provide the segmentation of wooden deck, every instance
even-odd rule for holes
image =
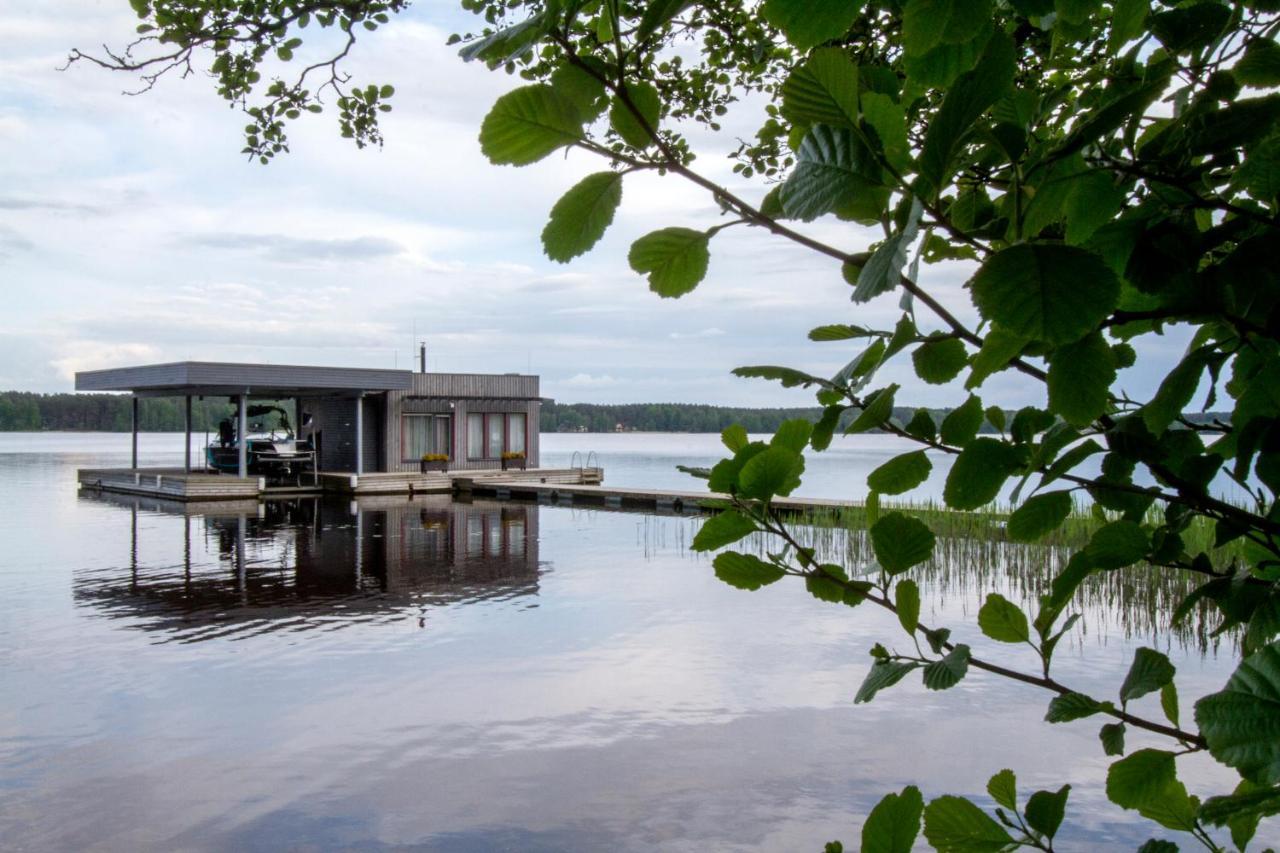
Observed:
[[[589,484],[542,482],[487,477],[473,479],[469,482],[459,479],[458,491],[503,499],[523,499],[554,503],[588,504],[601,506],[683,511],[713,511],[721,509],[730,496],[721,493],[617,487]],[[860,502],[816,498],[778,497],[771,502],[774,507],[785,512],[807,512],[820,509],[842,509],[862,506]]]
[[[268,486],[263,477],[240,478],[232,475],[191,472],[167,468],[141,468],[137,469],[80,469],[77,480],[82,489],[138,495],[181,501],[251,500],[323,493],[335,493],[355,496],[417,494],[448,494],[458,491],[470,491],[473,483],[482,483],[494,478],[509,482],[544,484],[599,484],[604,473],[598,468],[534,469],[519,471],[498,470],[415,473],[402,472],[354,474],[344,473],[319,473],[317,485],[289,486]]]
[[[137,469],[79,469],[78,481],[81,488],[120,493],[150,496],[182,501],[236,500],[257,499],[266,489],[265,479],[257,477],[240,478],[228,475],[186,472],[179,468],[141,468]]]

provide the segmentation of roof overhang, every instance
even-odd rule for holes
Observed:
[[[231,396],[242,394],[272,398],[339,395],[405,390],[411,387],[412,371],[402,370],[187,361],[162,364],[78,372],[75,377],[76,391],[125,391],[140,396]]]

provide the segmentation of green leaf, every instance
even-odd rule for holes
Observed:
[[[947,505],[954,509],[976,509],[994,500],[1006,479],[1020,467],[1020,458],[1014,447],[996,439],[988,438],[978,438],[970,442],[959,455],[948,474],[944,489],[944,499]]]
[[[1065,809],[1071,786],[1065,785],[1055,792],[1045,791],[1037,791],[1029,797],[1025,813],[1027,821],[1031,828],[1048,838],[1053,838],[1061,824],[1065,813]]]
[[[552,209],[549,221],[541,234],[545,253],[553,260],[563,263],[588,251],[597,243],[613,220],[622,196],[622,174],[610,171],[591,174],[565,193]]]
[[[716,577],[736,588],[752,591],[781,579],[785,574],[784,570],[751,555],[731,551],[718,554],[713,561]]]
[[[792,45],[802,52],[824,42],[840,37],[850,28],[861,9],[862,3],[849,0],[765,0],[762,11],[767,21],[784,32]]]
[[[786,217],[811,221],[822,215],[836,212],[875,191],[879,183],[880,174],[874,156],[849,128],[818,124],[809,128],[796,153],[796,165],[780,190],[780,200]]]
[[[718,549],[733,543],[756,531],[757,528],[755,522],[735,510],[726,510],[707,519],[694,538],[692,545],[693,551],[709,551]]]
[[[922,522],[898,512],[890,512],[881,517],[870,529],[873,550],[882,569],[891,575],[900,573],[928,560],[932,556],[936,540],[932,531]]]
[[[846,430],[847,434],[859,433],[878,427],[891,418],[893,409],[893,402],[898,386],[894,384],[879,390],[869,399],[864,399],[865,405],[862,410]]]
[[[1078,340],[1097,326],[1115,307],[1120,294],[1119,280],[1097,255],[1078,247],[1040,243],[1014,245],[989,258],[970,283],[974,302],[984,317],[1017,335],[1054,344],[1065,344]]]
[[[851,299],[856,302],[866,302],[878,295],[893,290],[900,282],[909,247],[915,241],[923,208],[917,198],[911,208],[904,228],[889,237],[879,245],[859,272]]]
[[[931,662],[924,667],[923,676],[923,683],[927,689],[936,690],[944,690],[952,687],[965,677],[971,655],[969,647],[964,644],[957,644],[948,654],[939,660]]]
[[[520,87],[500,97],[482,122],[479,139],[482,151],[492,163],[522,166],[538,161],[560,148],[580,141],[583,137],[584,118],[573,101],[547,84]]]
[[[1184,785],[1176,779],[1175,753],[1144,748],[1112,764],[1108,773],[1106,787],[1108,799],[1124,808],[1132,809],[1170,829],[1188,831],[1195,826],[1195,805],[1188,795]]]
[[[575,65],[563,65],[551,74],[550,83],[556,91],[573,101],[586,123],[599,117],[607,105],[604,85],[584,69]]]
[[[1225,824],[1232,825],[1233,842],[1243,851],[1255,828],[1258,819],[1280,813],[1280,789],[1262,786],[1243,780],[1231,795],[1213,797],[1205,801],[1198,813],[1202,821],[1211,825],[1220,826]],[[1235,826],[1239,824],[1245,824],[1240,828],[1250,830],[1238,839]],[[1245,822],[1252,823],[1252,828]]]
[[[814,328],[810,331],[808,336],[810,340],[820,342],[830,342],[876,336],[877,333],[865,327],[846,324],[831,324]]]
[[[1052,723],[1068,722],[1088,717],[1098,713],[1107,707],[1108,703],[1102,703],[1082,694],[1076,693],[1067,693],[1055,697],[1051,701],[1045,717],[1046,721]]]
[[[870,702],[879,691],[895,684],[918,666],[916,662],[893,661],[881,659],[877,659],[870,669],[855,697],[854,702],[861,703]]]
[[[837,580],[824,574],[811,574],[805,578],[806,589],[812,595],[820,600],[835,603],[844,603],[844,586]]]
[[[924,810],[925,828],[924,832],[927,840],[939,853],[994,853],[1013,845],[1014,839],[992,818],[967,799],[949,795],[933,799]]]
[[[1057,529],[1072,511],[1071,493],[1067,491],[1046,492],[1029,498],[1009,517],[1006,532],[1009,539],[1016,542],[1032,542]]]
[[[788,367],[765,365],[737,367],[731,372],[735,375],[746,378],[761,378],[779,381],[784,388],[800,386],[805,387],[812,385],[830,386],[829,381]]]
[[[1016,798],[1016,774],[1010,769],[1002,769],[990,778],[987,784],[987,792],[997,804],[1011,811],[1017,811]]]
[[[822,48],[814,51],[806,61],[794,69],[782,86],[782,113],[796,125],[823,125],[856,127],[858,115],[858,68],[846,52],[838,48]]]
[[[981,401],[977,396],[970,395],[963,404],[947,414],[940,425],[940,436],[943,443],[950,445],[963,447],[975,438],[985,417]]]
[[[724,429],[721,434],[722,442],[729,451],[736,453],[746,447],[749,442],[748,434],[745,428],[739,424],[732,424]]]
[[[978,624],[983,634],[997,641],[1008,643],[1019,643],[1029,641],[1030,635],[1027,617],[1018,607],[1000,594],[990,593],[978,614]]]
[[[1010,39],[1000,30],[991,37],[976,68],[962,75],[947,92],[942,104],[928,126],[920,159],[920,175],[936,192],[945,186],[950,173],[951,163],[965,136],[977,119],[1002,97],[1012,84],[1015,70],[1015,49]]]
[[[1112,17],[1111,30],[1108,36],[1108,51],[1114,55],[1127,43],[1143,35],[1145,20],[1150,10],[1150,0],[1114,0],[1112,7]]]
[[[968,42],[978,37],[982,32],[991,12],[991,0],[908,0],[903,11],[902,34],[904,49],[911,55],[923,55],[941,43],[956,44]]]
[[[801,454],[808,443],[813,427],[809,421],[801,418],[784,420],[779,426],[770,442],[772,446],[785,448],[797,454]]]
[[[1175,727],[1179,725],[1179,717],[1180,719],[1178,696],[1176,686],[1171,680],[1160,688],[1160,703],[1163,711],[1166,717]]]
[[[924,451],[913,451],[895,457],[876,468],[867,478],[868,486],[873,490],[882,494],[895,495],[903,493],[915,488],[925,481],[931,472],[932,464]]]
[[[1280,782],[1280,644],[1271,643],[1243,660],[1223,690],[1200,699],[1195,705],[1195,719],[1212,755],[1221,762],[1237,769],[1244,778],[1259,785],[1274,785]]]
[[[627,83],[626,92],[632,106],[627,105],[620,97],[615,96],[610,109],[610,125],[628,145],[641,149],[646,148],[654,142],[649,130],[657,132],[661,107],[660,97],[656,89],[651,84],[640,82]]]
[[[1124,723],[1109,723],[1102,726],[1099,733],[1099,738],[1103,746],[1104,752],[1107,756],[1123,755],[1126,728]]]
[[[946,384],[956,377],[967,363],[967,354],[964,345],[958,338],[951,337],[935,340],[928,340],[916,349],[911,356],[917,377],[930,384]]]
[[[692,4],[692,0],[654,0],[646,8],[641,18],[635,37],[637,42],[643,41],[651,36],[673,19],[677,15]]]
[[[751,458],[767,449],[768,445],[761,442],[752,442],[735,452],[734,458],[722,460],[714,465],[710,473],[708,486],[712,492],[737,493],[739,476],[743,467]]]
[[[1127,702],[1156,691],[1171,683],[1176,669],[1164,654],[1146,647],[1141,647],[1136,650],[1133,662],[1120,689],[1120,700]]]
[[[1100,333],[1094,332],[1075,342],[1062,346],[1051,356],[1048,377],[1049,409],[1074,426],[1087,426],[1103,414],[1107,409],[1110,398],[1110,387],[1117,375],[1111,351]]]
[[[896,102],[889,95],[877,92],[863,92],[860,99],[863,119],[871,126],[879,140],[887,162],[900,172],[909,171],[911,163],[911,154],[905,110],[904,106]]]
[[[905,428],[908,434],[931,442],[937,435],[938,426],[929,410],[922,408],[916,410]]]
[[[1142,410],[1142,418],[1148,429],[1153,435],[1161,435],[1178,416],[1182,415],[1195,393],[1207,364],[1207,356],[1213,351],[1209,348],[1198,348],[1189,354],[1167,375],[1150,401]]]
[[[887,794],[873,809],[865,821],[862,831],[862,853],[911,853],[920,830],[923,802],[919,789],[914,786],[908,786],[899,794]]]
[[[912,579],[902,579],[895,587],[895,603],[900,624],[910,634],[914,634],[919,623],[920,595],[918,585]]]
[[[1089,560],[1094,567],[1104,569],[1115,569],[1130,565],[1144,558],[1150,547],[1150,541],[1145,531],[1135,522],[1128,520],[1120,520],[1107,524],[1095,532],[1085,550]]]
[[[469,43],[459,49],[459,56],[465,61],[482,60],[492,69],[504,63],[527,55],[546,34],[554,22],[549,15],[539,13],[521,22],[492,33],[485,37]]]
[[[1255,38],[1249,43],[1242,57],[1231,69],[1233,76],[1244,85],[1260,87],[1272,87],[1280,84],[1280,45],[1270,38]]]
[[[971,374],[965,383],[966,390],[975,390],[991,375],[1007,368],[1011,361],[1021,353],[1028,342],[1021,337],[1012,334],[997,326],[989,330],[985,336],[981,347],[972,360]]]
[[[771,446],[764,451],[754,456],[744,464],[738,478],[739,495],[767,502],[776,495],[788,495],[799,486],[804,468],[804,459],[800,454],[782,446]]]
[[[649,233],[632,244],[628,257],[631,268],[638,273],[648,274],[650,289],[663,297],[678,297],[692,291],[705,276],[709,261],[709,236],[705,232],[679,227],[670,227]]]

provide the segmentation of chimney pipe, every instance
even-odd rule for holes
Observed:
[[[427,372],[426,350],[426,346],[425,342],[420,342],[420,372],[424,374]]]

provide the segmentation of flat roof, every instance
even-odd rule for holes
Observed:
[[[142,396],[181,396],[188,395],[233,396],[241,393],[271,397],[307,396],[374,391],[408,390],[411,386],[413,373],[407,370],[187,361],[78,372],[75,376],[75,390],[80,391],[126,391]]]

